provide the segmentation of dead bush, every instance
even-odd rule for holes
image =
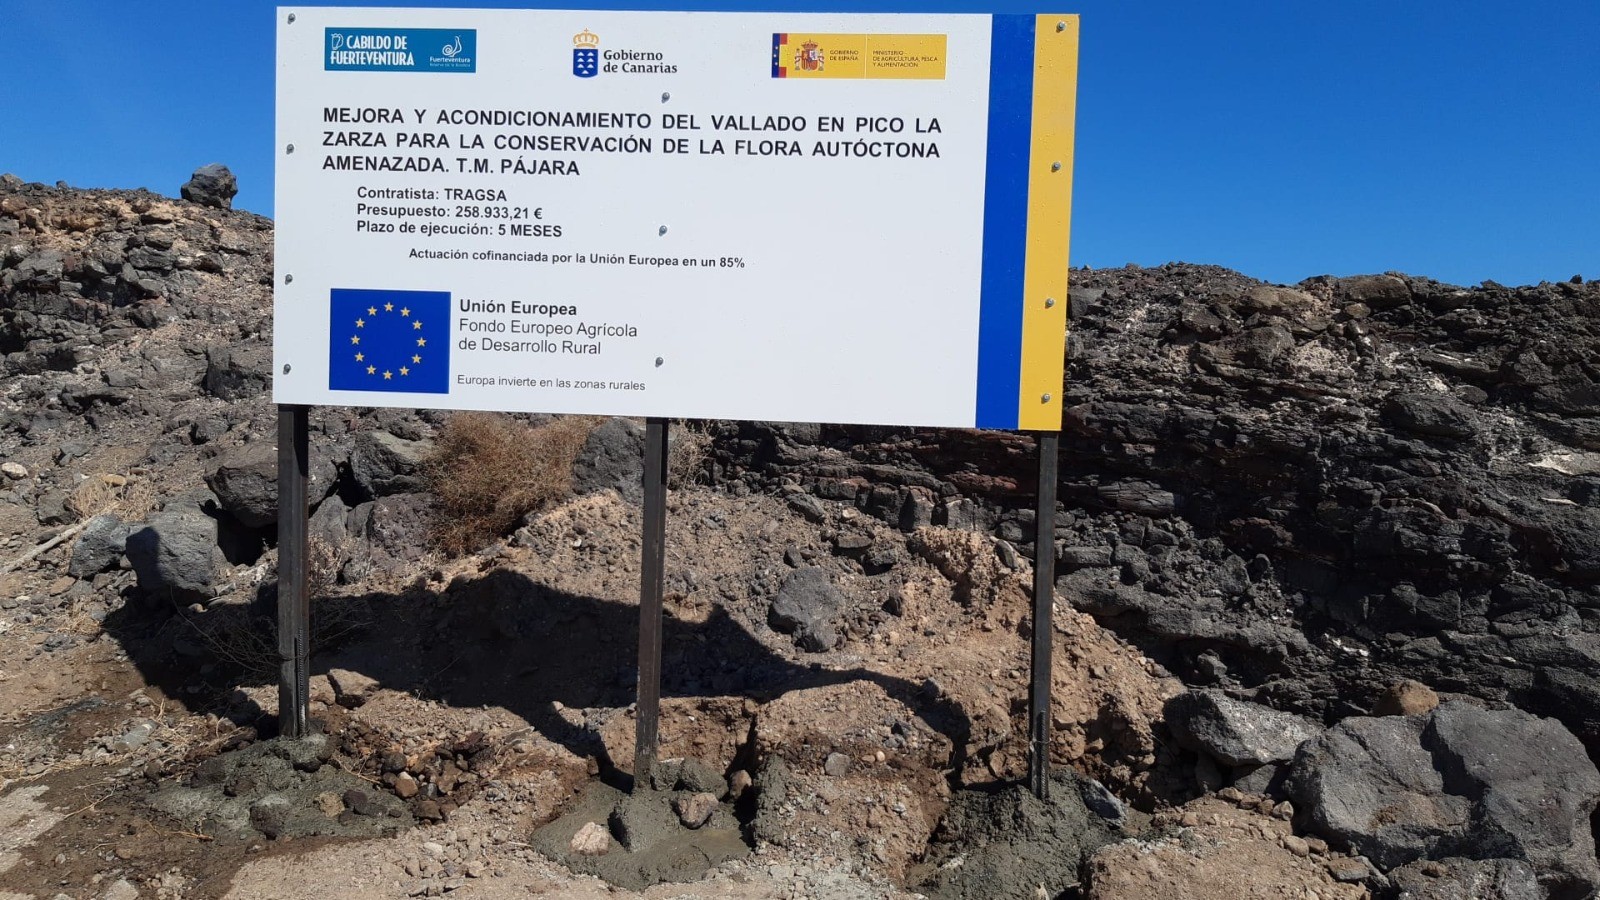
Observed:
[[[343,547],[313,538],[308,542],[307,565],[307,594],[314,599],[329,596],[337,584],[338,574],[345,555]]]
[[[670,432],[667,467],[669,488],[680,488],[697,483],[705,479],[712,438],[704,422],[693,420],[676,420]]]
[[[281,663],[278,645],[278,622],[276,616],[249,606],[226,606],[197,615],[185,609],[178,610],[177,620],[202,641],[217,660],[239,672],[249,680],[270,681],[276,677]],[[356,598],[341,597],[314,600],[311,612],[310,646],[318,651],[324,651],[350,635],[371,625],[372,615],[369,605]]]
[[[240,585],[229,602],[215,603],[200,613],[175,605],[176,620],[208,647],[212,655],[250,680],[269,681],[276,678],[280,664],[277,609],[263,602],[258,592],[254,603],[244,600],[253,589],[248,585]],[[333,592],[341,550],[336,546],[314,539],[309,542],[307,564],[307,592],[311,603],[310,638],[312,647],[322,651],[369,626],[373,620],[369,602],[357,598],[333,596]],[[255,584],[260,585],[260,576],[274,577],[264,564]]]
[[[152,482],[136,476],[108,473],[84,479],[70,495],[67,505],[80,522],[101,514],[113,514],[126,521],[140,521],[160,505],[159,493]]]
[[[470,412],[453,415],[436,436],[436,450],[425,464],[425,473],[438,505],[433,530],[439,548],[456,555],[474,551],[510,533],[526,514],[570,496],[573,464],[598,420],[591,417],[560,417],[535,428],[504,414]]]

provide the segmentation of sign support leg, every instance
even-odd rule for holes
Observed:
[[[278,647],[280,662],[279,695],[279,730],[282,737],[299,738],[309,734],[309,669],[310,607],[307,572],[308,550],[308,407],[303,405],[279,405],[278,411]]]
[[[667,485],[668,424],[665,418],[652,417],[647,420],[643,489],[643,533],[636,715],[636,738],[633,791],[637,791],[649,784],[650,774],[657,758],[662,656],[664,553]]]
[[[1031,681],[1029,697],[1029,736],[1030,740],[1029,785],[1036,797],[1047,800],[1049,789],[1049,753],[1051,709],[1052,648],[1055,554],[1054,530],[1058,466],[1059,432],[1037,432],[1039,455],[1039,474],[1036,514],[1034,604],[1032,618]]]

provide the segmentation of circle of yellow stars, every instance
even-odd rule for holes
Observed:
[[[358,333],[351,336],[351,345],[357,347],[361,344],[360,330],[364,328],[367,321],[363,318],[357,318],[354,323]],[[407,307],[402,307],[399,311],[401,316],[412,320],[412,329],[420,331],[424,326],[422,320],[411,318],[411,310]],[[395,370],[387,369],[380,372],[383,380],[394,380]],[[410,375],[411,367],[403,365],[397,368],[399,376],[404,377]],[[411,358],[411,365],[420,365],[423,361],[421,354],[414,352]],[[370,376],[376,376],[380,374],[376,366],[368,364],[365,373]],[[355,362],[366,362],[365,353],[358,349],[354,355]],[[420,349],[426,347],[426,337],[417,337],[415,346]],[[393,302],[386,302],[382,309],[386,313],[395,311]],[[379,313],[378,307],[372,306],[367,311],[369,317],[376,317]]]

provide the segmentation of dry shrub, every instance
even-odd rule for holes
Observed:
[[[206,645],[217,659],[231,666],[250,679],[268,681],[276,678],[280,663],[276,609],[259,603],[232,602],[213,605],[198,615],[181,606],[174,606],[175,615]],[[315,539],[308,541],[307,574],[307,593],[311,602],[310,641],[314,649],[323,650],[370,625],[372,618],[370,604],[356,598],[332,596],[337,574],[337,564],[343,554],[340,547]]]
[[[469,412],[452,415],[436,437],[436,449],[424,467],[439,509],[433,528],[438,546],[452,554],[469,553],[511,532],[526,514],[570,496],[573,465],[597,419],[590,417],[560,417],[534,428],[503,414]]]
[[[160,505],[159,493],[153,483],[143,478],[113,474],[104,474],[90,477],[81,482],[68,499],[68,508],[82,521],[103,514],[113,514],[126,521],[140,521]]]
[[[337,584],[338,576],[345,554],[343,547],[317,539],[309,539],[307,547],[307,595],[314,599],[329,596]]]
[[[676,420],[670,434],[667,466],[669,487],[679,488],[700,482],[705,476],[712,438],[704,422],[689,420]]]

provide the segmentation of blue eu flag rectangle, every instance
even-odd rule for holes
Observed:
[[[451,301],[449,292],[351,289],[332,289],[330,301],[329,390],[376,391],[443,394],[449,392],[449,316]]]

